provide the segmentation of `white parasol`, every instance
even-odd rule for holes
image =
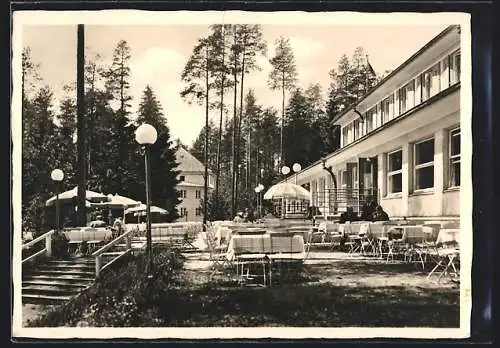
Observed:
[[[268,200],[277,199],[295,199],[311,201],[311,193],[307,190],[301,186],[291,183],[281,183],[271,186],[268,191],[264,195],[264,199]]]
[[[101,202],[109,200],[106,195],[92,191],[86,189],[85,195],[85,199],[90,202]],[[77,197],[78,193],[78,188],[76,187],[71,190],[63,192],[59,194],[59,201],[61,202],[68,201],[72,200]],[[55,204],[56,200],[56,195],[46,201],[45,205],[48,206]]]
[[[146,214],[146,205],[141,203],[141,204],[135,207],[130,208],[124,211],[125,215],[129,214],[134,213],[135,216],[144,215]],[[155,206],[151,206],[150,210],[152,214],[153,213],[168,214],[168,211],[159,207]]]

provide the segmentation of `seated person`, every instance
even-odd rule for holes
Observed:
[[[97,216],[95,220],[91,221],[88,225],[90,227],[95,227],[93,228],[100,227],[104,227],[106,226],[106,222],[103,219],[101,215]]]
[[[361,220],[364,221],[373,221],[372,219],[377,207],[378,206],[376,202],[372,200],[365,202],[361,209],[362,210],[361,215]]]
[[[344,223],[348,221],[350,222],[355,221],[359,221],[359,219],[358,215],[354,212],[352,207],[347,207],[347,208],[346,212],[342,213],[340,216],[339,224],[340,223]]]
[[[238,212],[238,213],[233,220],[233,222],[240,223],[241,223],[245,222],[244,215],[243,217],[243,212]]]
[[[389,217],[388,215],[379,204],[377,206],[374,213],[372,217],[372,221],[389,221]]]
[[[249,222],[254,222],[255,218],[254,219],[253,209],[249,209],[247,208],[245,212],[245,216],[244,216],[246,221]]]

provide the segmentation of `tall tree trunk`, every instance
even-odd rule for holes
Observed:
[[[240,92],[240,110],[238,120],[237,134],[236,141],[236,166],[238,166],[240,161],[239,155],[240,157],[241,133],[241,128],[243,108],[243,91],[244,87],[245,59],[245,46],[243,45],[241,73]],[[235,188],[236,208],[238,208],[238,196],[239,180],[240,172],[241,171],[237,170],[235,180]]]
[[[284,153],[284,129],[285,109],[285,73],[283,70],[282,75],[282,112],[280,138],[280,166],[279,170],[281,170],[281,167],[285,164]]]
[[[78,158],[78,214],[77,221],[79,226],[86,226],[86,208],[85,204],[86,200],[86,172],[87,168],[86,161],[86,151],[85,112],[85,102],[84,75],[85,59],[84,46],[85,48],[84,28],[84,24],[78,24],[77,31],[77,136]]]
[[[205,230],[207,219],[207,212],[208,190],[208,179],[209,181],[208,172],[208,138],[209,134],[208,130],[209,122],[208,123],[209,115],[209,70],[208,63],[209,55],[208,48],[206,48],[206,62],[207,62],[205,79],[206,87],[205,85],[206,90],[205,101],[205,128],[204,151],[204,191],[203,214],[203,229]]]
[[[222,68],[221,85],[220,96],[221,94],[220,101],[220,111],[219,130],[217,150],[217,165],[216,180],[215,195],[216,209],[217,215],[219,211],[219,193],[220,171],[221,154],[222,132],[223,121],[224,103],[224,94],[225,72],[225,39],[224,24],[222,30],[222,35],[223,39],[222,46]]]
[[[235,201],[236,165],[236,147],[235,149],[236,141],[236,129],[237,125],[236,121],[237,113],[237,84],[238,86],[237,79],[237,52],[235,48],[234,59],[234,70],[233,74],[234,80],[234,90],[233,113],[233,122],[232,151],[231,182],[231,217],[234,217],[236,210]],[[236,44],[236,36],[235,38],[235,46]]]

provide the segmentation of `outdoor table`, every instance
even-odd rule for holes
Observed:
[[[404,225],[400,226],[392,226],[388,231],[388,245],[389,249],[387,257],[388,261],[390,257],[394,258],[394,254],[395,248],[400,247],[406,244],[411,245],[423,242],[425,238],[425,234],[421,225]],[[397,231],[402,236],[399,238],[394,238],[390,235]]]

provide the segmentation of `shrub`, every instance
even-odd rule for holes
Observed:
[[[29,323],[29,326],[38,327],[71,326],[94,326],[98,327],[107,326],[129,327],[134,326],[158,326],[162,322],[158,319],[157,310],[158,304],[167,297],[173,283],[174,278],[183,265],[183,257],[178,251],[170,249],[153,248],[153,254],[154,268],[150,271],[147,252],[132,256],[128,262],[113,269],[108,269],[99,276],[94,285],[72,300],[40,318],[36,321]]]

